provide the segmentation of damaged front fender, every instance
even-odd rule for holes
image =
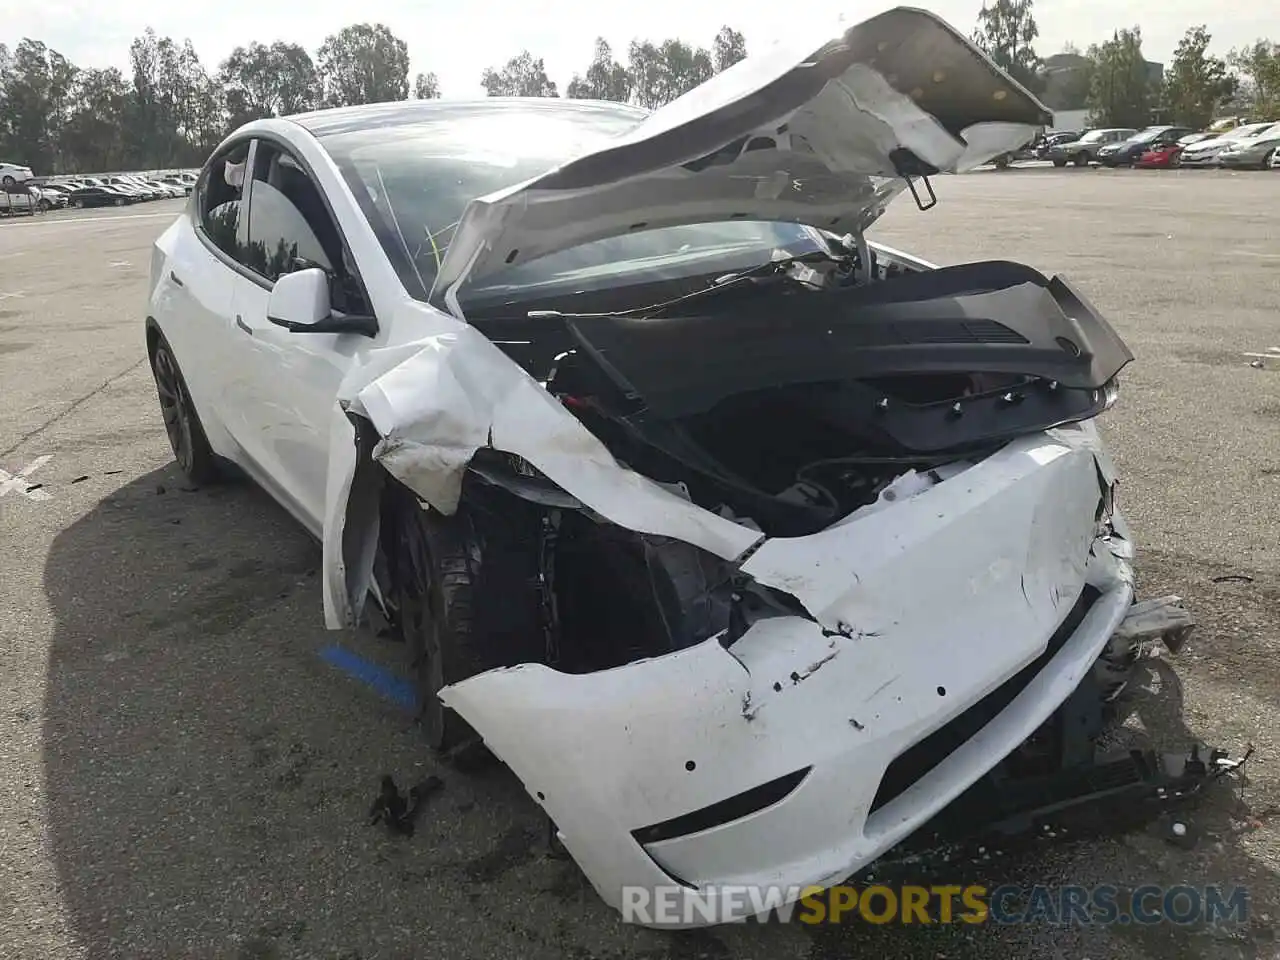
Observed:
[[[678,539],[730,561],[739,557],[764,537],[759,531],[705,510],[619,463],[605,446],[536,381],[477,330],[418,304],[408,308],[432,314],[441,329],[436,336],[371,352],[366,363],[352,370],[339,390],[331,453],[324,544],[326,622],[331,629],[355,624],[371,581],[372,555],[369,544],[376,544],[376,483],[359,481],[361,472],[377,464],[421,496],[433,508],[450,515],[457,509],[464,475],[477,450],[487,447],[521,457],[592,510],[617,525],[635,532]],[[379,438],[367,457],[359,458],[350,417],[367,419]]]

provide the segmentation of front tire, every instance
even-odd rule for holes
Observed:
[[[1088,165],[1089,160],[1088,153],[1080,152],[1075,155],[1073,159],[1075,166],[1080,167],[1084,167]]]
[[[15,178],[11,175],[5,175],[0,182],[6,188],[14,186],[16,182]]]
[[[151,364],[163,420],[176,462],[189,481],[196,486],[211,484],[218,479],[216,458],[210,446],[171,348],[164,338],[160,335],[151,353]]]
[[[1140,651],[1140,644],[1135,640],[1117,635],[1111,637],[1091,668],[1092,676],[1102,702],[1104,719],[1109,722],[1115,719],[1120,712],[1124,698],[1135,675]]]
[[[468,724],[439,700],[439,690],[488,669],[478,648],[483,644],[474,619],[479,556],[476,533],[469,509],[463,503],[452,517],[425,507],[411,491],[393,481],[391,509],[398,540],[395,545],[393,603],[400,632],[408,647],[415,675],[420,724],[427,744],[436,752],[447,752],[478,737]]]
[[[1067,165],[1067,161],[1064,159],[1053,159],[1052,163],[1055,168],[1063,168]]]

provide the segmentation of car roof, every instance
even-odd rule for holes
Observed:
[[[571,100],[556,98],[510,98],[494,97],[471,100],[413,100],[327,109],[292,115],[285,118],[299,124],[317,138],[379,127],[396,126],[427,122],[454,121],[492,114],[497,111],[509,111],[513,114],[538,112],[563,116],[586,115],[603,111],[634,117],[638,121],[648,115],[647,110],[611,101]]]

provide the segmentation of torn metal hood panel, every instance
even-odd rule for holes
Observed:
[[[478,280],[513,265],[588,242],[636,230],[730,219],[794,221],[842,233],[864,230],[907,185],[903,177],[971,169],[1028,141],[1053,115],[950,25],[925,11],[900,6],[851,27],[815,27],[811,39],[748,58],[648,116],[629,133],[525,183],[470,202],[430,291],[432,303],[445,299],[457,314],[456,290],[466,279]]]

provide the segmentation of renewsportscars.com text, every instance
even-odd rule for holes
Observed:
[[[1090,887],[1071,885],[1001,886],[959,885],[841,886],[824,889],[815,887],[717,886],[694,891],[680,886],[623,888],[622,914],[628,922],[666,925],[731,922],[751,915],[771,922],[906,924],[968,924],[1137,925],[1242,922],[1248,918],[1249,899],[1246,887],[1140,886],[1132,889],[1111,885]]]

